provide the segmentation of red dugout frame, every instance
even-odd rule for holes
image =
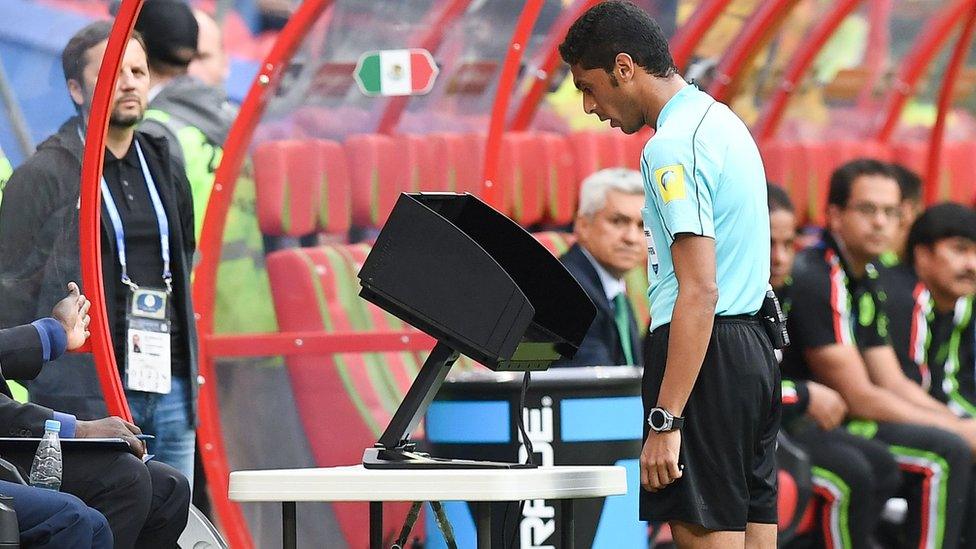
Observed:
[[[213,359],[224,356],[288,355],[346,352],[421,350],[430,348],[431,338],[414,332],[367,334],[276,333],[241,336],[215,336],[213,330],[215,287],[223,230],[230,201],[252,134],[296,49],[323,12],[331,6],[333,0],[305,0],[289,21],[260,68],[225,144],[223,160],[217,171],[199,245],[202,259],[196,270],[193,291],[200,337],[200,371],[206,381],[201,386],[198,438],[215,508],[231,546],[246,549],[254,545],[239,507],[227,499],[229,471],[220,428]],[[101,274],[100,237],[100,177],[107,124],[118,67],[143,0],[122,0],[95,88],[82,168],[80,218],[80,248],[83,283],[92,302],[92,352],[109,413],[131,419],[114,358],[108,327]],[[968,49],[976,21],[976,8],[969,0],[957,0],[932,17],[904,63],[898,82],[885,101],[885,117],[881,120],[875,137],[883,142],[889,138],[905,101],[959,19],[969,15],[942,87],[938,122],[933,130],[930,166],[936,166],[955,77]],[[485,198],[491,203],[499,196],[493,185],[507,113],[525,43],[540,12],[544,0],[527,1],[509,43],[492,112],[484,175]],[[719,77],[711,91],[718,98],[724,98],[767,38],[783,21],[796,0],[769,0],[761,4],[719,65]],[[731,0],[705,0],[674,37],[675,61],[682,65]],[[793,64],[780,91],[788,95],[788,84],[797,80],[844,15],[858,4],[858,0],[844,0],[821,22]],[[547,39],[545,67],[554,68],[559,59],[554,49],[574,18],[565,14]],[[526,128],[543,93],[530,93],[525,97],[512,122],[512,129]],[[447,0],[438,20],[445,23],[462,13],[470,0]],[[759,128],[767,136],[773,136],[777,121],[770,109]],[[569,12],[581,13],[595,1],[578,0]],[[434,31],[423,42],[437,43],[440,35]],[[388,111],[395,125],[397,109],[391,104]],[[544,90],[542,79],[534,84]]]

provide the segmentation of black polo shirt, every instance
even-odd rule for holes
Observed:
[[[953,312],[936,312],[931,315],[929,323],[929,336],[931,340],[927,355],[929,366],[933,373],[933,395],[944,402],[958,415],[976,417],[976,321],[974,321],[974,296],[969,296],[958,300]]]
[[[877,285],[877,271],[872,264],[868,266],[866,275],[860,279],[853,278],[849,267],[844,260],[835,241],[828,232],[822,242],[799,253],[795,262],[792,275],[793,280],[787,326],[791,342],[784,355],[783,364],[783,375],[795,379],[812,379],[812,374],[804,356],[804,350],[836,344],[849,344],[864,349],[888,344],[888,320],[883,311],[883,297]]]
[[[931,340],[927,337],[929,317],[931,309],[928,293],[918,279],[911,267],[896,262],[887,266],[878,266],[879,285],[885,296],[885,311],[889,319],[889,330],[890,340],[905,375],[929,391],[933,385],[932,373],[925,356]]]
[[[124,231],[128,277],[138,285],[160,289],[165,287],[162,276],[163,266],[160,235],[156,213],[152,203],[134,140],[123,158],[117,158],[106,148],[104,157],[103,176],[119,213]],[[185,355],[184,330],[175,311],[176,296],[171,295],[167,304],[170,319],[172,376],[188,378],[189,372],[188,362]],[[116,293],[116,303],[106,305],[115,307],[116,325],[112,327],[113,343],[117,361],[120,366],[124,366],[126,354],[126,318],[127,300],[131,292],[126,287]],[[117,275],[114,281],[107,281],[121,286],[121,268],[116,255],[113,262]],[[153,155],[154,149],[144,144],[141,148],[144,155]],[[170,250],[178,249],[170,241]],[[103,201],[110,200],[105,195]]]

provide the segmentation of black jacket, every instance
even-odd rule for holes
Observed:
[[[53,410],[31,403],[23,404],[14,400],[6,382],[6,378],[31,379],[38,375],[43,365],[42,347],[39,334],[33,326],[25,325],[0,330],[0,436],[10,436],[39,437],[44,434],[44,421],[55,418]]]
[[[569,272],[575,277],[596,307],[596,316],[582,343],[578,352],[572,360],[564,360],[553,363],[551,367],[586,366],[606,366],[627,364],[621,345],[613,310],[606,296],[605,290],[596,270],[579,245],[575,244],[559,259]],[[641,349],[639,343],[640,335],[633,312],[631,310],[630,323],[631,348],[636,366],[642,363]]]
[[[65,296],[67,282],[74,280],[81,284],[79,249],[79,189],[83,145],[78,131],[79,117],[67,121],[56,134],[41,143],[36,153],[14,172],[6,186],[0,210],[0,327],[17,326],[48,315],[55,304]],[[193,207],[190,189],[183,170],[171,161],[167,141],[137,131],[137,139],[147,152],[146,160],[157,184],[170,226],[170,246],[174,279],[174,303],[185,331],[194,411],[197,397],[197,341],[190,292],[192,259],[195,247]],[[104,417],[107,413],[91,354],[67,354],[49,365],[29,386],[32,401],[87,420]],[[116,326],[115,312],[116,292],[122,291],[115,240],[104,205],[101,213],[102,243],[102,270],[110,327]],[[123,369],[125,357],[115,357]]]

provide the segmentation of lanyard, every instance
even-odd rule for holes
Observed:
[[[172,292],[172,275],[170,267],[169,226],[166,215],[153,178],[150,172],[140,145],[133,137],[140,164],[157,220],[160,237],[161,253],[163,264],[162,277],[168,292]],[[126,250],[123,225],[115,201],[103,175],[100,182],[102,194],[107,198],[104,202],[114,230],[118,253],[118,257],[121,268],[121,281],[134,290],[139,288],[128,276],[127,269]],[[79,127],[79,135],[84,143],[84,137]]]

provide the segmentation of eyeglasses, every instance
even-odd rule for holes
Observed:
[[[847,206],[847,209],[853,210],[867,218],[875,218],[880,212],[885,217],[889,219],[898,219],[903,215],[900,206],[893,206],[883,207],[872,203],[868,203],[858,203]]]

